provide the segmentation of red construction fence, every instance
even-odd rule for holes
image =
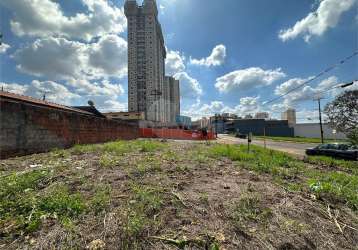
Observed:
[[[161,128],[163,129],[144,128],[140,128],[140,134],[142,138],[163,138],[168,139],[189,140],[203,140],[207,139],[210,140],[214,140],[215,138],[215,133],[208,131],[206,139],[205,137],[201,131],[186,130],[176,129],[169,129]]]

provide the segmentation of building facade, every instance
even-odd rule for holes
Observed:
[[[296,124],[292,127],[294,127],[294,134],[296,137],[315,138],[320,138],[321,134],[320,133],[320,124],[318,123],[304,123],[300,124]],[[335,131],[337,130],[333,128],[328,124],[326,123],[322,125],[324,137],[326,139],[347,139],[346,135],[342,133]]]
[[[176,117],[180,115],[180,90],[179,81],[172,77],[166,75],[165,80],[166,78],[165,85],[167,86],[168,90],[168,95],[166,99],[167,101],[167,108],[168,122],[175,123],[176,121]]]
[[[265,112],[259,112],[255,114],[255,119],[269,119],[269,113]]]
[[[129,112],[144,112],[146,120],[155,121],[166,122],[165,106],[165,102],[163,93],[164,89],[166,51],[161,26],[158,20],[158,10],[155,0],[144,0],[140,7],[135,0],[126,0],[125,5],[125,12],[128,22],[128,106]]]
[[[185,116],[180,116],[180,115],[176,117],[176,121],[179,126],[190,129],[192,125],[192,122],[191,117]]]
[[[104,113],[104,114],[107,119],[120,120],[145,120],[145,116],[144,112],[111,112],[107,113]]]
[[[294,109],[287,109],[286,111],[282,113],[281,118],[283,120],[287,120],[289,125],[295,125],[296,123],[296,110]]]

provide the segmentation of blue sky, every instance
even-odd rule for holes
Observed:
[[[168,73],[181,80],[182,100],[182,113],[197,118],[220,112],[232,112],[240,115],[253,114],[259,111],[268,111],[273,118],[278,118],[281,111],[288,107],[297,108],[300,123],[317,119],[316,105],[312,99],[317,93],[343,82],[350,82],[358,78],[358,62],[356,57],[307,86],[270,105],[264,105],[265,101],[277,97],[356,51],[358,30],[357,0],[221,0],[158,0],[159,19],[163,27],[168,55],[166,63]],[[45,91],[49,100],[70,105],[81,105],[92,99],[99,108],[104,111],[127,110],[127,62],[126,23],[122,8],[125,1],[87,0],[66,1],[62,0],[1,0],[0,5],[1,10],[0,29],[4,35],[3,44],[0,48],[0,83],[7,90],[40,98]],[[325,102],[331,100],[340,91],[332,91],[325,94]],[[352,88],[358,88],[356,83]]]

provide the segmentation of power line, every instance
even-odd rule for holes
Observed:
[[[355,51],[353,54],[347,57],[335,64],[327,68],[314,77],[308,80],[294,88],[281,95],[266,102],[263,104],[266,105],[272,103],[293,92],[304,86],[309,84],[320,77],[336,68],[340,65],[344,64],[355,56],[358,55],[358,51]]]
[[[356,80],[350,83],[346,83],[337,85],[325,90],[315,93],[315,95],[319,95],[332,90],[334,89],[341,88],[343,89],[347,87],[351,86],[356,82],[358,81],[358,80]]]

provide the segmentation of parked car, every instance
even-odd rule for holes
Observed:
[[[246,134],[242,134],[238,132],[235,134],[236,139],[237,138],[243,139],[247,139],[247,135]]]
[[[314,148],[306,149],[306,154],[309,155],[320,155],[329,156],[333,157],[338,158],[353,160],[358,160],[358,147],[355,145],[342,144],[336,143],[332,143],[334,144],[322,144]]]

